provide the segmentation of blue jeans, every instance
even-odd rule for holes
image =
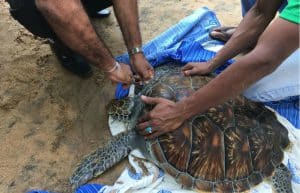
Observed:
[[[245,16],[245,15],[251,8],[255,4],[256,0],[241,0],[242,10],[242,15]],[[283,8],[287,5],[287,0],[284,0],[280,8],[279,7],[279,12],[281,12]]]

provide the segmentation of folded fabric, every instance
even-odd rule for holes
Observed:
[[[199,9],[195,11],[189,16],[183,19],[177,24],[171,27],[163,33],[154,39],[143,46],[143,50],[146,57],[150,64],[155,67],[159,65],[171,61],[175,61],[184,64],[191,61],[198,62],[202,62],[210,60],[211,58],[215,56],[216,52],[210,50],[209,47],[214,48],[219,47],[224,44],[216,40],[211,39],[209,36],[209,31],[213,28],[220,26],[220,24],[214,12],[205,7]],[[116,91],[116,98],[119,99],[124,97],[128,95],[128,89],[124,90],[121,84],[118,84]],[[127,53],[115,58],[120,62],[129,63],[129,58]],[[222,68],[226,68],[225,64]],[[229,61],[228,64],[233,62]]]
[[[184,189],[180,184],[176,183],[174,179],[159,168],[154,164],[146,160],[140,152],[139,150],[135,150],[130,153],[128,159],[132,169],[126,168],[122,173],[113,186],[106,186],[101,189],[98,193],[116,193],[114,192],[123,193],[182,193],[194,193],[194,191]]]

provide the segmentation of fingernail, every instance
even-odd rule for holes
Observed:
[[[210,34],[214,36],[215,35],[217,34],[216,31],[211,31],[211,33]]]

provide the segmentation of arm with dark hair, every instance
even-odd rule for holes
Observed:
[[[83,56],[88,60],[103,70],[108,71],[114,69],[115,61],[112,55],[105,45],[98,36],[95,31],[82,5],[80,0],[36,0],[36,4],[38,9],[42,13],[49,24],[60,39],[70,48]],[[121,68],[117,69],[112,72],[107,73],[110,79],[114,81],[119,81],[125,83],[131,83],[131,72],[128,66],[121,64]]]
[[[113,0],[113,5],[117,19],[119,24],[128,50],[138,47],[142,46],[142,40],[138,20],[138,11],[137,0]],[[152,67],[145,58],[142,52],[130,55],[130,61],[133,68],[143,81],[146,81],[152,78],[154,72]]]

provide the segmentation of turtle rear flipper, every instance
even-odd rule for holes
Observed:
[[[70,183],[72,184],[72,188],[75,189],[81,185],[85,183],[91,179],[100,175],[126,157],[133,148],[133,144],[134,140],[137,136],[135,131],[128,131],[130,132],[121,133],[115,137],[103,147],[96,150],[90,154],[85,157],[79,165],[78,165],[70,179]]]
[[[275,190],[275,192],[280,193],[293,193],[291,182],[291,178],[292,178],[291,174],[288,169],[284,164],[281,164],[276,167],[274,175],[272,177],[272,183]]]

